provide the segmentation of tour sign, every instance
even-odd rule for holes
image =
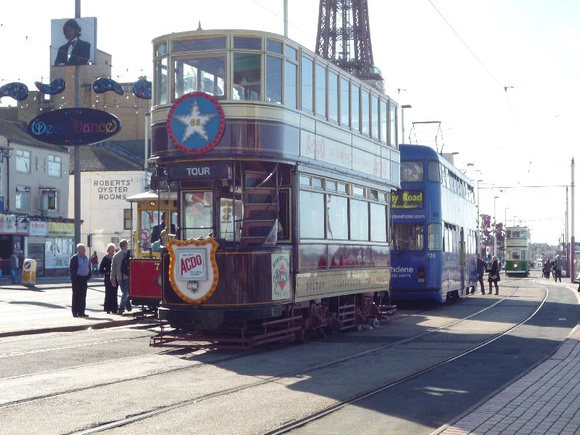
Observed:
[[[95,109],[85,108],[66,108],[44,113],[31,120],[28,125],[28,133],[34,138],[43,142],[58,145],[73,146],[86,145],[100,142],[110,138],[121,130],[121,121],[115,116],[107,112]]]

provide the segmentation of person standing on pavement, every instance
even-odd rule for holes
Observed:
[[[15,248],[10,257],[11,276],[12,284],[19,284],[20,282],[20,260],[17,252]]]
[[[129,298],[129,275],[122,272],[122,265],[123,261],[127,255],[131,255],[128,249],[128,241],[124,239],[120,241],[120,250],[113,256],[111,274],[111,281],[114,287],[119,286],[122,294],[117,314],[122,315],[125,310],[130,311],[132,310]]]
[[[563,266],[563,261],[560,255],[556,255],[553,265],[554,273],[554,281],[557,282],[561,282],[561,278]]]
[[[92,257],[91,255],[91,259],[92,273],[99,273],[99,260],[98,256],[97,251],[94,251]]]
[[[489,274],[488,278],[489,286],[489,294],[492,294],[492,284],[495,284],[495,295],[499,295],[499,291],[498,282],[500,281],[499,270],[499,264],[498,260],[496,256],[492,256],[492,265],[490,270],[489,268]]]
[[[487,270],[487,266],[485,262],[481,257],[481,255],[480,254],[477,258],[477,271],[478,281],[480,285],[481,289],[481,294],[485,296],[485,289],[484,282],[483,278],[485,273]]]
[[[102,258],[99,269],[100,274],[104,277],[105,290],[104,311],[108,314],[116,314],[118,309],[117,292],[117,286],[113,286],[111,279],[112,260],[115,253],[115,247],[113,243],[109,243],[107,246],[107,254]]]
[[[88,257],[86,255],[86,246],[80,242],[76,247],[77,253],[71,257],[69,264],[69,271],[72,287],[72,311],[73,317],[90,317],[85,313],[86,305],[87,283],[91,276],[91,270]]]

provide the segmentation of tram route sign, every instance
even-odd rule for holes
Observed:
[[[393,209],[423,209],[423,201],[424,195],[422,191],[414,190],[401,190],[392,193],[391,198],[391,204]]]
[[[203,92],[193,92],[180,97],[172,106],[168,114],[167,129],[172,142],[178,148],[188,153],[197,154],[205,153],[217,145],[222,138],[225,128],[225,118],[223,109],[217,99]]]

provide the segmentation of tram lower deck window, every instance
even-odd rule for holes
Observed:
[[[393,224],[393,233],[394,249],[400,251],[419,251],[423,250],[424,242],[423,244],[424,236],[424,225],[412,223]]]

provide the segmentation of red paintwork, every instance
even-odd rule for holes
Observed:
[[[160,284],[161,280],[159,277],[161,273],[161,261],[158,259],[146,259],[132,258],[130,264],[130,294],[131,298],[147,298],[159,301],[162,299],[162,289]]]

